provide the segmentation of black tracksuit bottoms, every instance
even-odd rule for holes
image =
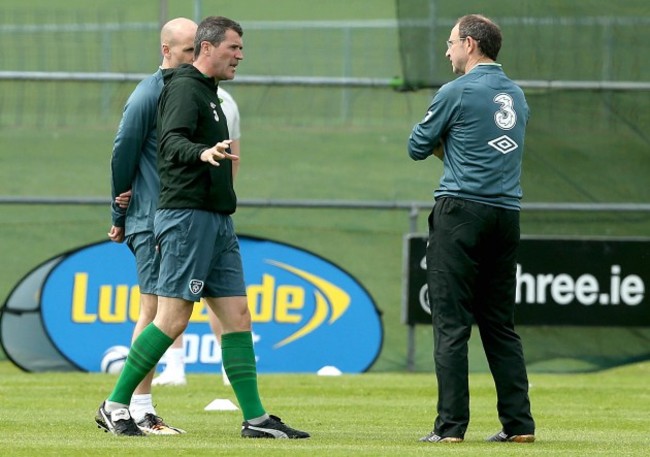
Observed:
[[[426,255],[428,292],[431,306],[434,335],[434,357],[438,388],[437,416],[433,429],[439,436],[464,437],[469,421],[468,345],[473,323],[477,325],[489,366],[496,386],[498,415],[504,431],[508,434],[534,434],[535,426],[531,413],[528,392],[528,382],[521,341],[514,328],[514,318],[516,283],[516,263],[520,236],[519,211],[494,206],[458,198],[445,197],[437,199],[429,219],[429,235]]]

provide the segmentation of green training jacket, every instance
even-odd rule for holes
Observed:
[[[159,99],[157,124],[158,134],[158,170],[160,178],[160,192],[158,209],[197,209],[226,214],[231,214],[235,211],[237,202],[233,186],[231,161],[227,159],[221,160],[218,167],[200,160],[201,152],[219,142],[229,138],[227,123],[217,95],[217,84],[213,78],[206,77],[192,65],[186,64],[163,74],[165,84]]]

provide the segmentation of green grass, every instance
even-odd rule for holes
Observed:
[[[435,376],[428,374],[373,374],[320,377],[313,375],[261,375],[259,381],[265,407],[291,424],[309,431],[313,438],[302,441],[247,441],[238,437],[241,416],[239,412],[205,412],[202,408],[215,398],[235,399],[231,389],[222,385],[218,375],[189,375],[187,387],[158,387],[154,393],[158,413],[171,424],[187,429],[188,435],[170,437],[122,438],[103,433],[94,426],[93,417],[97,406],[108,394],[115,378],[111,375],[71,373],[25,374],[6,362],[0,362],[0,385],[0,447],[4,456],[56,455],[61,456],[119,455],[124,456],[172,455],[357,456],[447,455],[476,457],[487,456],[646,456],[650,440],[647,433],[650,396],[647,387],[650,363],[638,364],[594,374],[568,375],[535,374],[530,376],[533,411],[537,424],[537,442],[531,445],[484,443],[483,439],[499,429],[495,408],[495,394],[490,375],[471,375],[471,423],[464,443],[456,445],[435,445],[419,443],[417,439],[430,431],[434,417],[436,387]]]

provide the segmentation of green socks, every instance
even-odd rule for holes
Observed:
[[[261,403],[258,391],[256,364],[251,332],[236,332],[223,335],[221,341],[223,365],[236,396],[245,420],[258,418],[267,414]],[[161,357],[172,343],[173,339],[166,335],[152,323],[148,325],[133,343],[124,367],[112,393],[107,399],[111,402],[129,405],[134,390],[150,370],[155,367]]]
[[[258,391],[256,365],[255,357],[251,332],[235,332],[222,335],[221,342],[223,366],[230,381],[243,414],[245,420],[257,418],[266,414],[261,402]]]
[[[151,322],[142,332],[132,344],[124,367],[120,375],[113,391],[108,398],[108,401],[129,405],[134,391],[138,385],[151,369],[154,368],[169,346],[171,346],[173,339],[165,334]]]

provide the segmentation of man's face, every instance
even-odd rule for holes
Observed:
[[[196,33],[196,27],[181,31],[175,38],[177,38],[168,46],[169,52],[169,63],[170,67],[175,68],[182,64],[191,64],[195,58],[193,57],[194,51],[194,37]]]
[[[459,37],[459,28],[458,24],[452,29],[447,45],[448,49],[445,55],[450,61],[452,65],[452,71],[456,74],[460,75],[465,74],[465,70],[467,61],[466,40]]]
[[[209,44],[211,48],[208,57],[208,64],[211,71],[209,75],[214,77],[218,80],[230,80],[235,77],[236,67],[243,58],[243,44],[241,36],[233,30],[227,30],[223,41],[216,46]]]

